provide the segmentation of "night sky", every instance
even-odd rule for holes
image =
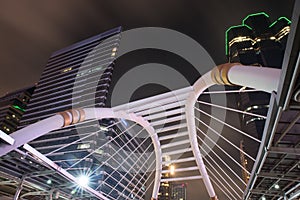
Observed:
[[[226,58],[224,52],[224,33],[227,28],[231,26],[240,24],[242,19],[248,14],[263,11],[270,15],[271,21],[275,20],[281,16],[291,17],[293,4],[293,0],[279,1],[257,0],[242,0],[220,1],[214,0],[204,1],[179,1],[167,0],[163,1],[155,0],[150,1],[132,0],[109,1],[81,0],[73,1],[69,0],[36,1],[26,0],[22,1],[10,0],[1,0],[0,5],[0,71],[1,76],[0,83],[0,96],[17,89],[32,85],[38,81],[41,73],[48,59],[52,52],[81,40],[118,26],[122,26],[124,30],[140,27],[161,27],[173,29],[181,32],[193,38],[207,50],[217,64],[226,62]]]
[[[271,22],[279,17],[284,16],[291,18],[294,1],[290,0],[281,1],[259,0],[238,0],[222,1],[218,0],[200,1],[195,1],[154,0],[150,1],[136,0],[103,1],[89,0],[62,0],[40,1],[26,0],[22,1],[12,0],[0,0],[0,96],[18,89],[35,84],[38,80],[52,52],[115,27],[122,26],[124,30],[141,27],[160,27],[172,29],[183,33],[193,38],[207,50],[217,65],[226,62],[225,51],[225,30],[231,26],[241,24],[242,19],[249,14],[263,11],[269,14]],[[199,185],[199,189],[203,190],[203,185]],[[197,196],[196,192],[190,196]]]

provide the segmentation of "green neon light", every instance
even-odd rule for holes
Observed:
[[[26,111],[22,108],[16,105],[11,106],[21,111],[25,112]]]
[[[246,27],[250,30],[251,30],[253,29],[249,26],[245,24],[241,24],[243,25],[238,25],[232,26],[227,29],[225,33],[225,51],[227,56],[229,52],[228,52],[229,50],[228,47],[229,49],[228,44],[228,33],[231,29],[235,28]]]
[[[278,21],[283,20],[287,21],[288,26],[290,23],[291,25],[291,21],[287,18],[283,16],[281,17],[280,17],[269,26],[269,28],[274,26]]]
[[[287,17],[281,16],[283,17],[279,17],[277,21],[278,21],[282,19],[286,20],[288,23],[289,24],[291,24],[291,19],[290,21]]]
[[[270,28],[275,25],[278,21],[278,20],[274,21],[269,27]]]
[[[250,17],[262,15],[267,16],[265,17],[269,18],[269,15],[264,12],[260,12],[258,13],[251,14],[247,15],[242,21],[242,24],[240,25],[232,26],[227,29],[225,33],[225,52],[227,56],[229,53],[228,35],[228,33],[231,29],[241,27],[246,27],[251,30],[253,29],[244,22]],[[269,28],[275,25],[278,21],[283,20],[287,21],[288,24],[291,24],[291,21],[287,18],[283,16],[281,17],[280,17],[269,26]]]
[[[263,15],[267,17],[268,18],[269,18],[269,14],[268,16],[265,12],[260,12],[258,13],[250,14],[247,16],[242,20],[242,24],[245,24],[245,21],[250,17],[254,16]]]

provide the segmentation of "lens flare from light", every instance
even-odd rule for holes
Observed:
[[[170,165],[170,174],[173,175],[175,174],[175,166],[174,165]]]
[[[89,182],[89,177],[86,175],[80,175],[77,179],[77,181],[79,185],[79,186],[84,187],[88,186]]]

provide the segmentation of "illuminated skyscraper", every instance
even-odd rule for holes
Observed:
[[[114,62],[117,49],[119,45],[121,28],[117,28],[79,42],[55,52],[51,55],[38,83],[32,97],[25,114],[21,121],[21,127],[30,124],[54,114],[55,113],[74,108],[89,107],[103,107],[105,104],[113,70]]]
[[[229,62],[239,62],[245,65],[250,65],[265,66],[272,67],[281,68],[282,61],[288,34],[290,30],[290,21],[286,17],[282,17],[278,18],[275,22],[271,23],[269,17],[266,13],[262,12],[263,13],[258,13],[249,15],[243,20],[241,25],[233,26],[229,28],[226,32],[226,54],[228,58]]]
[[[24,113],[27,106],[29,100],[33,92],[34,88],[35,87],[29,87],[7,94],[0,98],[0,130],[8,134],[12,133],[12,132],[16,131],[18,125]]]
[[[252,14],[243,19],[241,25],[233,26],[226,31],[226,53],[229,62],[233,63],[236,62],[246,65],[260,66],[280,68],[282,64],[287,37],[290,30],[290,21],[285,17],[281,17],[272,23],[271,22],[269,17],[266,13],[262,12],[260,13]],[[241,93],[238,97],[238,106],[240,110],[245,110],[245,111],[261,115],[266,115],[268,108],[270,95],[262,92],[257,92],[255,93]],[[242,130],[246,130],[249,133],[260,138],[264,125],[264,119],[259,117],[255,117],[247,115],[242,115]]]
[[[143,199],[145,195],[145,188],[146,176],[134,169],[126,171],[126,169],[139,164],[139,158],[128,159],[129,154],[135,151],[142,152],[146,152],[143,145],[144,140],[137,137],[133,138],[132,134],[124,130],[133,125],[123,120],[111,119],[105,119],[98,121],[92,120],[51,132],[31,142],[30,145],[53,161],[62,168],[69,170],[72,175],[76,177],[79,173],[88,174],[93,176],[89,186],[98,191],[105,194],[111,199]],[[119,27],[74,44],[55,52],[51,55],[38,83],[22,120],[19,129],[60,112],[76,108],[105,107],[113,72],[115,59],[120,40],[121,28]],[[80,190],[75,187],[66,193],[74,195],[80,195]],[[139,170],[145,170],[145,166],[140,166]],[[57,180],[51,180],[52,183]]]
[[[287,39],[290,29],[290,21],[285,17],[281,17],[272,23],[270,21],[269,17],[265,12],[258,13],[249,15],[243,20],[241,25],[230,27],[226,32],[226,53],[229,62],[237,62],[246,65],[251,65],[259,67],[268,67],[281,68]],[[259,92],[245,93],[241,92],[237,97],[237,105],[240,110],[259,115],[259,116],[253,116],[245,114],[241,115],[241,130],[261,140],[265,123],[265,119],[260,116],[266,116],[269,106],[270,95],[263,92]],[[243,142],[243,139],[240,143],[240,161],[243,168],[241,172],[241,177],[247,183],[249,179],[249,175],[246,171],[250,168],[253,163],[249,163],[244,153],[244,150],[255,149],[259,149],[255,145],[257,145],[248,140]]]
[[[171,200],[187,200],[187,192],[186,194],[187,189],[187,185],[184,183],[177,184],[173,183],[171,189]]]
[[[171,183],[166,181],[167,182],[162,182],[160,186],[158,198],[158,200],[171,200]],[[169,174],[163,174],[165,175],[161,178],[167,178],[167,175]]]

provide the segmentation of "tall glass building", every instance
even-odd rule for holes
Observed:
[[[7,134],[9,134],[17,130],[17,128],[24,113],[30,98],[34,90],[34,86],[30,86],[32,87],[25,88],[11,93],[9,93],[2,97],[0,97],[0,130],[6,133]]]
[[[33,123],[56,113],[74,108],[91,107],[104,107],[112,75],[116,53],[120,40],[121,27],[114,29],[67,47],[55,52],[51,55],[38,83],[28,106],[25,114],[22,119],[20,128]]]
[[[287,39],[290,29],[290,21],[285,17],[281,17],[272,23],[271,22],[269,17],[266,13],[263,12],[259,13],[251,14],[244,18],[241,25],[233,26],[226,31],[226,53],[229,62],[233,63],[237,62],[246,65],[250,65],[260,67],[268,67],[281,68]],[[239,109],[262,115],[266,115],[269,103],[269,94],[261,92],[259,93],[241,93],[239,97],[238,103]],[[264,121],[262,118],[244,115],[242,121],[243,121],[242,128],[246,129],[256,136],[260,138],[264,125]]]
[[[185,183],[179,183],[175,184],[172,184],[172,189],[171,187],[172,192],[171,195],[171,197],[172,195],[171,200],[187,200],[187,184]]]
[[[144,199],[146,194],[147,170],[147,163],[143,162],[148,155],[144,152],[149,152],[153,151],[151,141],[149,137],[139,137],[141,127],[136,127],[127,132],[133,125],[131,122],[120,119],[104,119],[102,120],[93,120],[87,121],[58,130],[49,133],[31,142],[30,145],[53,161],[60,167],[66,170],[74,176],[78,177],[80,173],[89,176],[90,180],[89,186],[98,192],[102,193],[110,199]],[[51,55],[38,83],[19,126],[21,128],[53,115],[57,113],[71,109],[78,108],[105,107],[108,93],[115,65],[114,63],[121,37],[121,28],[118,27],[67,47],[55,52]],[[83,195],[81,198],[88,199],[94,199],[82,193],[82,190],[78,186],[72,185],[65,189],[61,190],[74,196]],[[47,176],[44,181],[53,184],[57,182],[53,176]]]
[[[250,65],[258,67],[266,67],[281,68],[288,36],[290,29],[290,25],[291,21],[285,17],[281,17],[273,22],[270,21],[270,17],[266,13],[262,12],[260,13],[250,14],[242,20],[242,24],[230,27],[226,32],[226,54],[229,62],[234,63],[240,63],[244,65]],[[257,114],[257,116],[253,116],[245,114],[241,115],[241,129],[255,137],[261,139],[265,123],[265,119],[259,116],[266,116],[268,111],[270,95],[264,92],[257,92],[243,93],[242,90],[247,88],[242,88],[242,89],[240,94],[236,96],[238,109],[250,113]],[[248,162],[242,152],[244,149],[257,149],[251,141],[244,141],[242,140],[240,144],[241,153],[240,157],[242,166],[246,169],[250,165],[254,164]],[[249,178],[243,169],[242,174],[243,179],[247,182]],[[257,154],[253,152],[255,156]],[[241,89],[241,88],[234,88],[237,89]]]

